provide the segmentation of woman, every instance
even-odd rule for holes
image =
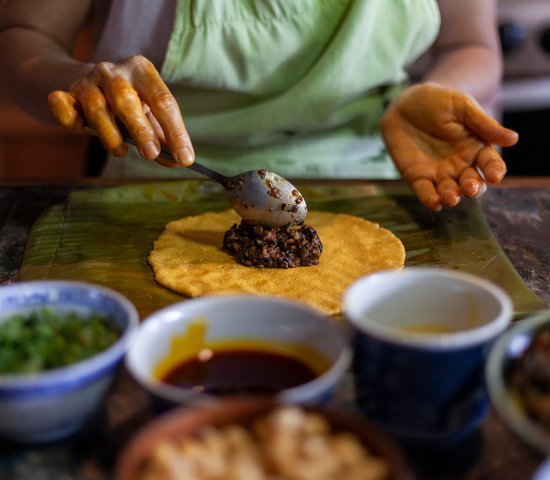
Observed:
[[[436,211],[458,203],[462,195],[472,197],[483,193],[487,183],[500,182],[507,169],[495,146],[511,146],[517,141],[517,134],[497,124],[477,103],[489,101],[500,83],[501,65],[495,26],[495,0],[243,0],[178,1],[115,0],[99,2],[100,35],[92,64],[74,61],[68,53],[75,36],[94,4],[93,0],[20,0],[4,5],[0,25],[0,61],[5,67],[0,87],[36,115],[46,119],[49,107],[58,121],[75,132],[84,132],[87,124],[93,127],[111,155],[124,158],[108,163],[106,175],[166,175],[169,171],[143,159],[174,166],[157,158],[161,143],[167,143],[179,166],[189,166],[195,158],[227,174],[264,167],[288,177],[330,177],[391,178],[401,174],[425,206]],[[432,45],[434,62],[419,84],[408,86],[406,68]],[[123,123],[137,144],[139,153],[127,154],[128,149],[116,124]],[[171,170],[180,176],[186,169]]]

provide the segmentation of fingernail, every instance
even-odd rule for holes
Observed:
[[[472,180],[464,186],[463,190],[464,194],[468,197],[476,197],[479,193],[481,188],[481,184]]]
[[[187,166],[191,165],[194,161],[195,157],[193,152],[188,148],[184,148],[183,150],[179,150],[176,154],[175,157],[178,163],[183,166]]]
[[[121,146],[114,149],[113,154],[117,157],[123,157],[127,154],[127,150],[128,150],[126,146]]]
[[[142,147],[140,152],[142,156],[149,160],[153,160],[157,158],[160,152],[159,147],[152,141],[147,141]]]
[[[443,202],[447,205],[452,207],[457,205],[460,201],[461,199],[462,198],[453,191],[447,191],[442,195],[443,199]]]
[[[504,177],[506,173],[506,172],[501,170],[501,169],[496,168],[491,170],[490,175],[488,175],[488,180],[492,183],[499,183]]]
[[[442,210],[442,207],[441,202],[439,198],[435,199],[431,199],[433,200],[425,204],[428,208],[435,212],[438,212]]]

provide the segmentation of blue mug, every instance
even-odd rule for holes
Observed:
[[[432,268],[406,268],[402,270],[389,270],[373,274],[356,281],[346,292],[344,298],[345,314],[352,327],[353,365],[357,402],[360,409],[366,416],[402,440],[431,445],[449,444],[461,438],[479,424],[488,410],[489,399],[484,380],[484,364],[493,341],[511,322],[513,311],[512,304],[508,296],[497,286],[476,276],[449,270]]]

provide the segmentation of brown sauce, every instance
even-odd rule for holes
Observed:
[[[165,382],[177,386],[201,392],[217,395],[263,394],[274,394],[282,390],[297,386],[312,380],[317,377],[317,373],[307,365],[292,357],[276,353],[245,349],[217,351],[206,357],[200,354],[184,362],[177,365],[160,379]]]

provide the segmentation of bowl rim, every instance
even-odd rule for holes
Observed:
[[[402,269],[390,269],[372,273],[357,280],[345,290],[343,303],[345,317],[354,330],[361,334],[372,336],[380,340],[412,348],[426,349],[436,351],[446,351],[478,346],[498,335],[511,323],[513,314],[513,304],[506,292],[496,284],[474,274],[442,268],[428,267],[406,267]],[[397,329],[374,322],[368,321],[363,324],[358,319],[364,314],[356,307],[350,308],[352,297],[357,297],[359,291],[363,290],[365,285],[390,277],[406,278],[407,277],[423,277],[442,278],[459,281],[465,284],[473,285],[492,295],[497,301],[499,305],[499,311],[497,316],[491,323],[467,330],[441,334],[428,334],[416,333],[412,335],[404,335]]]
[[[0,288],[0,296],[3,291],[25,288],[35,288],[44,290],[62,288],[74,288],[78,290],[95,291],[118,302],[127,314],[127,322],[119,338],[108,348],[84,360],[68,365],[31,374],[0,374],[0,392],[3,396],[7,394],[27,393],[35,389],[47,389],[54,384],[81,384],[87,380],[92,380],[103,374],[112,364],[117,362],[125,355],[126,351],[137,331],[139,324],[139,315],[136,308],[129,299],[112,288],[88,282],[65,280],[33,280],[5,285]]]
[[[550,456],[549,456],[539,465],[532,478],[532,480],[548,480],[549,477],[550,479]]]
[[[143,426],[129,441],[122,450],[116,461],[114,478],[118,480],[133,478],[143,461],[154,446],[161,438],[168,439],[181,438],[192,434],[205,425],[217,427],[234,424],[248,424],[259,417],[268,413],[278,406],[295,406],[309,412],[321,413],[333,427],[336,423],[335,431],[349,431],[358,435],[361,443],[386,460],[390,467],[392,480],[414,480],[412,469],[400,445],[395,439],[365,418],[351,412],[343,412],[334,408],[306,405],[295,405],[291,403],[279,401],[273,397],[251,396],[242,397],[226,397],[216,404],[201,405],[189,408],[181,406],[164,413]],[[229,418],[227,414],[228,411],[234,414]]]
[[[550,433],[532,421],[512,397],[504,377],[504,370],[507,360],[506,352],[512,341],[522,335],[536,332],[545,325],[550,325],[550,310],[542,310],[535,314],[527,317],[514,323],[504,334],[500,336],[491,348],[486,364],[485,375],[487,386],[492,404],[499,415],[512,431],[527,444],[544,454],[550,454]]]
[[[134,379],[147,391],[160,398],[176,404],[202,404],[217,403],[221,397],[205,393],[201,393],[167,384],[154,379],[135,368],[135,356],[143,353],[143,349],[137,349],[138,339],[153,322],[183,307],[188,306],[192,303],[194,308],[200,309],[201,305],[213,302],[240,302],[244,301],[256,304],[286,305],[311,315],[332,328],[341,337],[342,343],[337,359],[332,362],[327,370],[310,381],[279,392],[276,397],[283,401],[303,401],[306,391],[310,390],[314,392],[310,396],[315,397],[319,395],[324,384],[332,384],[334,379],[344,375],[351,364],[352,358],[352,350],[342,330],[323,313],[306,304],[276,296],[245,294],[230,294],[226,295],[215,295],[199,297],[175,303],[153,313],[144,319],[136,335],[135,341],[130,347],[125,359],[126,368]]]

